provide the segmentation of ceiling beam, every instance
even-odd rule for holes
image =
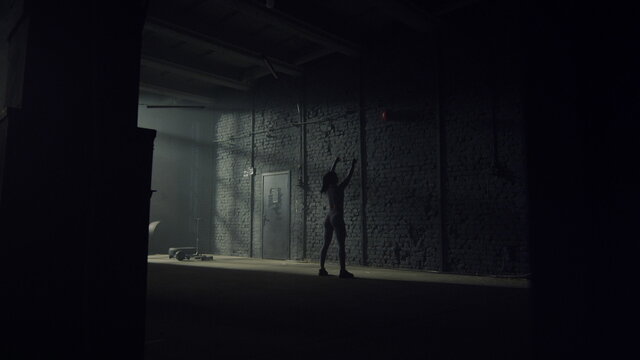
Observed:
[[[458,0],[460,1],[455,1],[447,3],[440,8],[433,11],[434,14],[438,16],[444,15],[458,10],[465,7],[472,5],[483,0]]]
[[[278,75],[273,66],[265,57],[264,62],[265,66],[261,67],[255,67],[244,72],[243,77],[243,81],[250,82],[254,80],[262,77],[266,75],[271,74],[276,79],[278,79]]]
[[[195,103],[205,105],[205,107],[220,111],[248,111],[249,109],[245,105],[239,106],[237,101],[226,101],[217,97],[204,96],[181,90],[162,86],[145,82],[140,82],[139,88],[140,92],[143,92],[170,97],[189,101]]]
[[[141,61],[141,65],[161,71],[165,71],[186,77],[206,82],[213,85],[222,86],[238,90],[247,91],[251,87],[247,83],[223,76],[192,68],[164,60],[143,55]]]
[[[146,82],[140,82],[139,87],[140,91],[142,91],[154,94],[166,96],[179,98],[184,100],[188,100],[196,103],[205,104],[209,105],[213,103],[213,98],[211,98],[175,89],[160,86]]]
[[[269,9],[245,1],[237,0],[209,0],[225,7],[232,9],[257,20],[280,28],[288,31],[300,37],[349,56],[359,56],[358,46],[351,42],[329,33],[308,23],[301,21],[274,9]]]
[[[415,8],[397,1],[389,0],[375,0],[370,3],[384,13],[394,18],[418,32],[425,33],[430,31],[441,22],[434,16]]]
[[[218,40],[211,37],[179,26],[159,19],[149,17],[145,25],[145,29],[174,39],[194,44],[217,53],[222,53],[242,61],[255,65],[263,67],[265,66],[263,55],[257,52]],[[267,57],[277,72],[295,76],[301,75],[302,71],[299,67],[278,59]]]
[[[316,51],[311,52],[298,58],[293,61],[295,65],[302,65],[322,57],[335,53],[336,51],[333,50],[328,48],[323,48]]]

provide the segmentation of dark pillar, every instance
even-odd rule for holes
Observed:
[[[143,353],[147,233],[150,190],[151,151],[154,132],[137,129],[137,106],[141,33],[145,11],[142,1],[65,1],[61,2],[25,0],[23,10],[9,40],[10,52],[23,55],[14,57],[9,70],[13,77],[23,69],[23,81],[11,81],[8,91],[18,100],[11,102],[6,123],[6,147],[0,208],[0,237],[5,255],[2,267],[4,293],[10,295],[9,318],[5,323],[9,330],[8,358],[141,358]]]
[[[527,43],[526,106],[532,263],[532,289],[534,312],[536,357],[540,359],[557,358],[617,358],[632,350],[635,341],[625,325],[638,322],[634,276],[639,235],[637,222],[640,217],[640,173],[637,151],[640,129],[640,91],[638,34],[637,11],[632,6],[616,3],[597,5],[579,1],[547,2],[527,1],[524,21]]]

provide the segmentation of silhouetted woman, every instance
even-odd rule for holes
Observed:
[[[345,265],[346,250],[345,249],[346,229],[344,221],[344,190],[349,183],[354,171],[356,160],[352,161],[351,167],[347,176],[339,185],[338,178],[335,172],[335,168],[340,159],[338,156],[335,160],[330,171],[323,176],[323,183],[321,193],[326,193],[329,201],[329,212],[325,219],[324,226],[325,231],[324,238],[324,244],[321,253],[319,276],[327,276],[328,274],[324,266],[328,249],[335,231],[339,246],[340,278],[353,278],[353,274],[346,270]]]

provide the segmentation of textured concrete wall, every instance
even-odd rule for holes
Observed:
[[[357,61],[336,56],[327,58],[309,67],[309,74],[305,83],[305,101],[307,128],[307,178],[309,189],[307,197],[308,208],[307,221],[308,234],[307,239],[307,258],[317,261],[324,242],[323,236],[324,230],[323,224],[328,210],[327,199],[320,192],[322,185],[322,176],[329,171],[335,158],[339,156],[343,160],[336,166],[336,172],[340,181],[347,175],[352,158],[360,160],[359,149],[359,108],[358,104],[359,90]],[[361,176],[358,165],[345,192],[345,221],[347,232],[347,263],[358,264],[362,263],[362,239],[360,221]],[[333,245],[329,250],[327,260],[337,262],[337,243],[334,236]]]
[[[441,39],[440,83],[441,113],[446,129],[446,143],[447,225],[446,229],[449,246],[449,268],[453,271],[472,273],[491,273],[528,272],[528,246],[526,238],[526,197],[524,163],[524,122],[522,113],[521,76],[522,55],[520,45],[517,4],[505,2],[478,5],[462,11],[450,19]]]
[[[440,219],[439,214],[440,196],[438,158],[439,153],[435,63],[435,43],[431,37],[422,40],[410,38],[390,39],[388,47],[367,62],[364,82],[368,165],[367,206],[369,241],[368,257],[371,265],[433,269],[439,269]],[[384,120],[381,115],[383,111],[388,111],[388,120]]]
[[[299,94],[299,85],[290,78],[280,81],[264,81],[256,85],[251,95],[253,99],[245,102],[248,111],[224,112],[217,123],[214,140],[216,144],[216,161],[214,165],[216,169],[218,186],[214,192],[214,252],[224,254],[261,257],[262,251],[262,176],[267,173],[289,171],[291,178],[291,233],[290,252],[292,258],[302,258],[301,236],[302,218],[302,188],[298,186],[300,174],[300,130],[294,123],[300,122],[297,104],[301,101]],[[252,164],[252,155],[255,171],[252,176],[247,173]],[[254,122],[253,153],[252,152],[252,121]],[[252,181],[254,188],[253,204],[251,200],[251,189]],[[253,215],[253,227],[251,220]]]
[[[291,258],[296,259],[302,258],[302,190],[300,186],[300,127],[293,125],[300,122],[300,117],[297,104],[301,104],[300,91],[300,85],[292,79],[280,79],[283,81],[273,81],[267,79],[257,85],[254,90],[255,130],[256,134],[254,141],[255,175],[253,179],[255,189],[254,204],[254,232],[253,253],[259,257],[262,253],[263,183],[263,175],[267,173],[286,171],[290,171],[291,207],[290,250]]]
[[[223,254],[242,256],[249,256],[250,232],[250,178],[243,176],[245,170],[249,168],[251,160],[251,145],[250,141],[251,125],[251,111],[240,111],[223,113],[215,125],[214,137],[215,141],[214,171],[216,184],[213,194],[213,252]]]
[[[292,183],[291,258],[317,261],[323,240],[323,221],[327,211],[325,200],[320,194],[321,178],[337,155],[344,160],[336,169],[340,178],[346,175],[350,159],[365,161],[365,194],[362,187],[362,172],[359,166],[345,195],[348,264],[437,270],[443,267],[448,271],[493,274],[529,272],[525,189],[521,67],[516,6],[505,3],[479,3],[448,18],[437,34],[422,35],[396,30],[380,35],[361,59],[347,58],[339,55],[329,56],[306,66],[304,79],[266,78],[258,83],[251,94],[255,125],[255,143],[251,146],[251,111],[224,114],[216,125],[216,141],[237,136],[233,143],[217,146],[216,165],[219,185],[215,191],[214,246],[216,253],[261,256],[262,194],[262,173],[290,170]],[[306,122],[306,156],[302,159],[299,107]],[[243,171],[250,167],[252,149],[257,173],[252,177],[243,177]],[[337,246],[329,250],[328,261],[337,261]],[[302,160],[306,161],[307,177],[302,179]],[[250,205],[252,180],[255,188],[254,201]],[[366,234],[361,227],[364,215],[367,223]],[[366,202],[365,214],[360,210],[363,198]],[[386,109],[389,115],[388,121],[380,116]],[[443,251],[446,264],[441,263]]]

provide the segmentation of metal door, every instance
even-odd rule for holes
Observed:
[[[267,173],[262,175],[263,181],[262,240],[262,257],[270,259],[289,259],[290,245],[290,174],[288,170],[287,172]]]

